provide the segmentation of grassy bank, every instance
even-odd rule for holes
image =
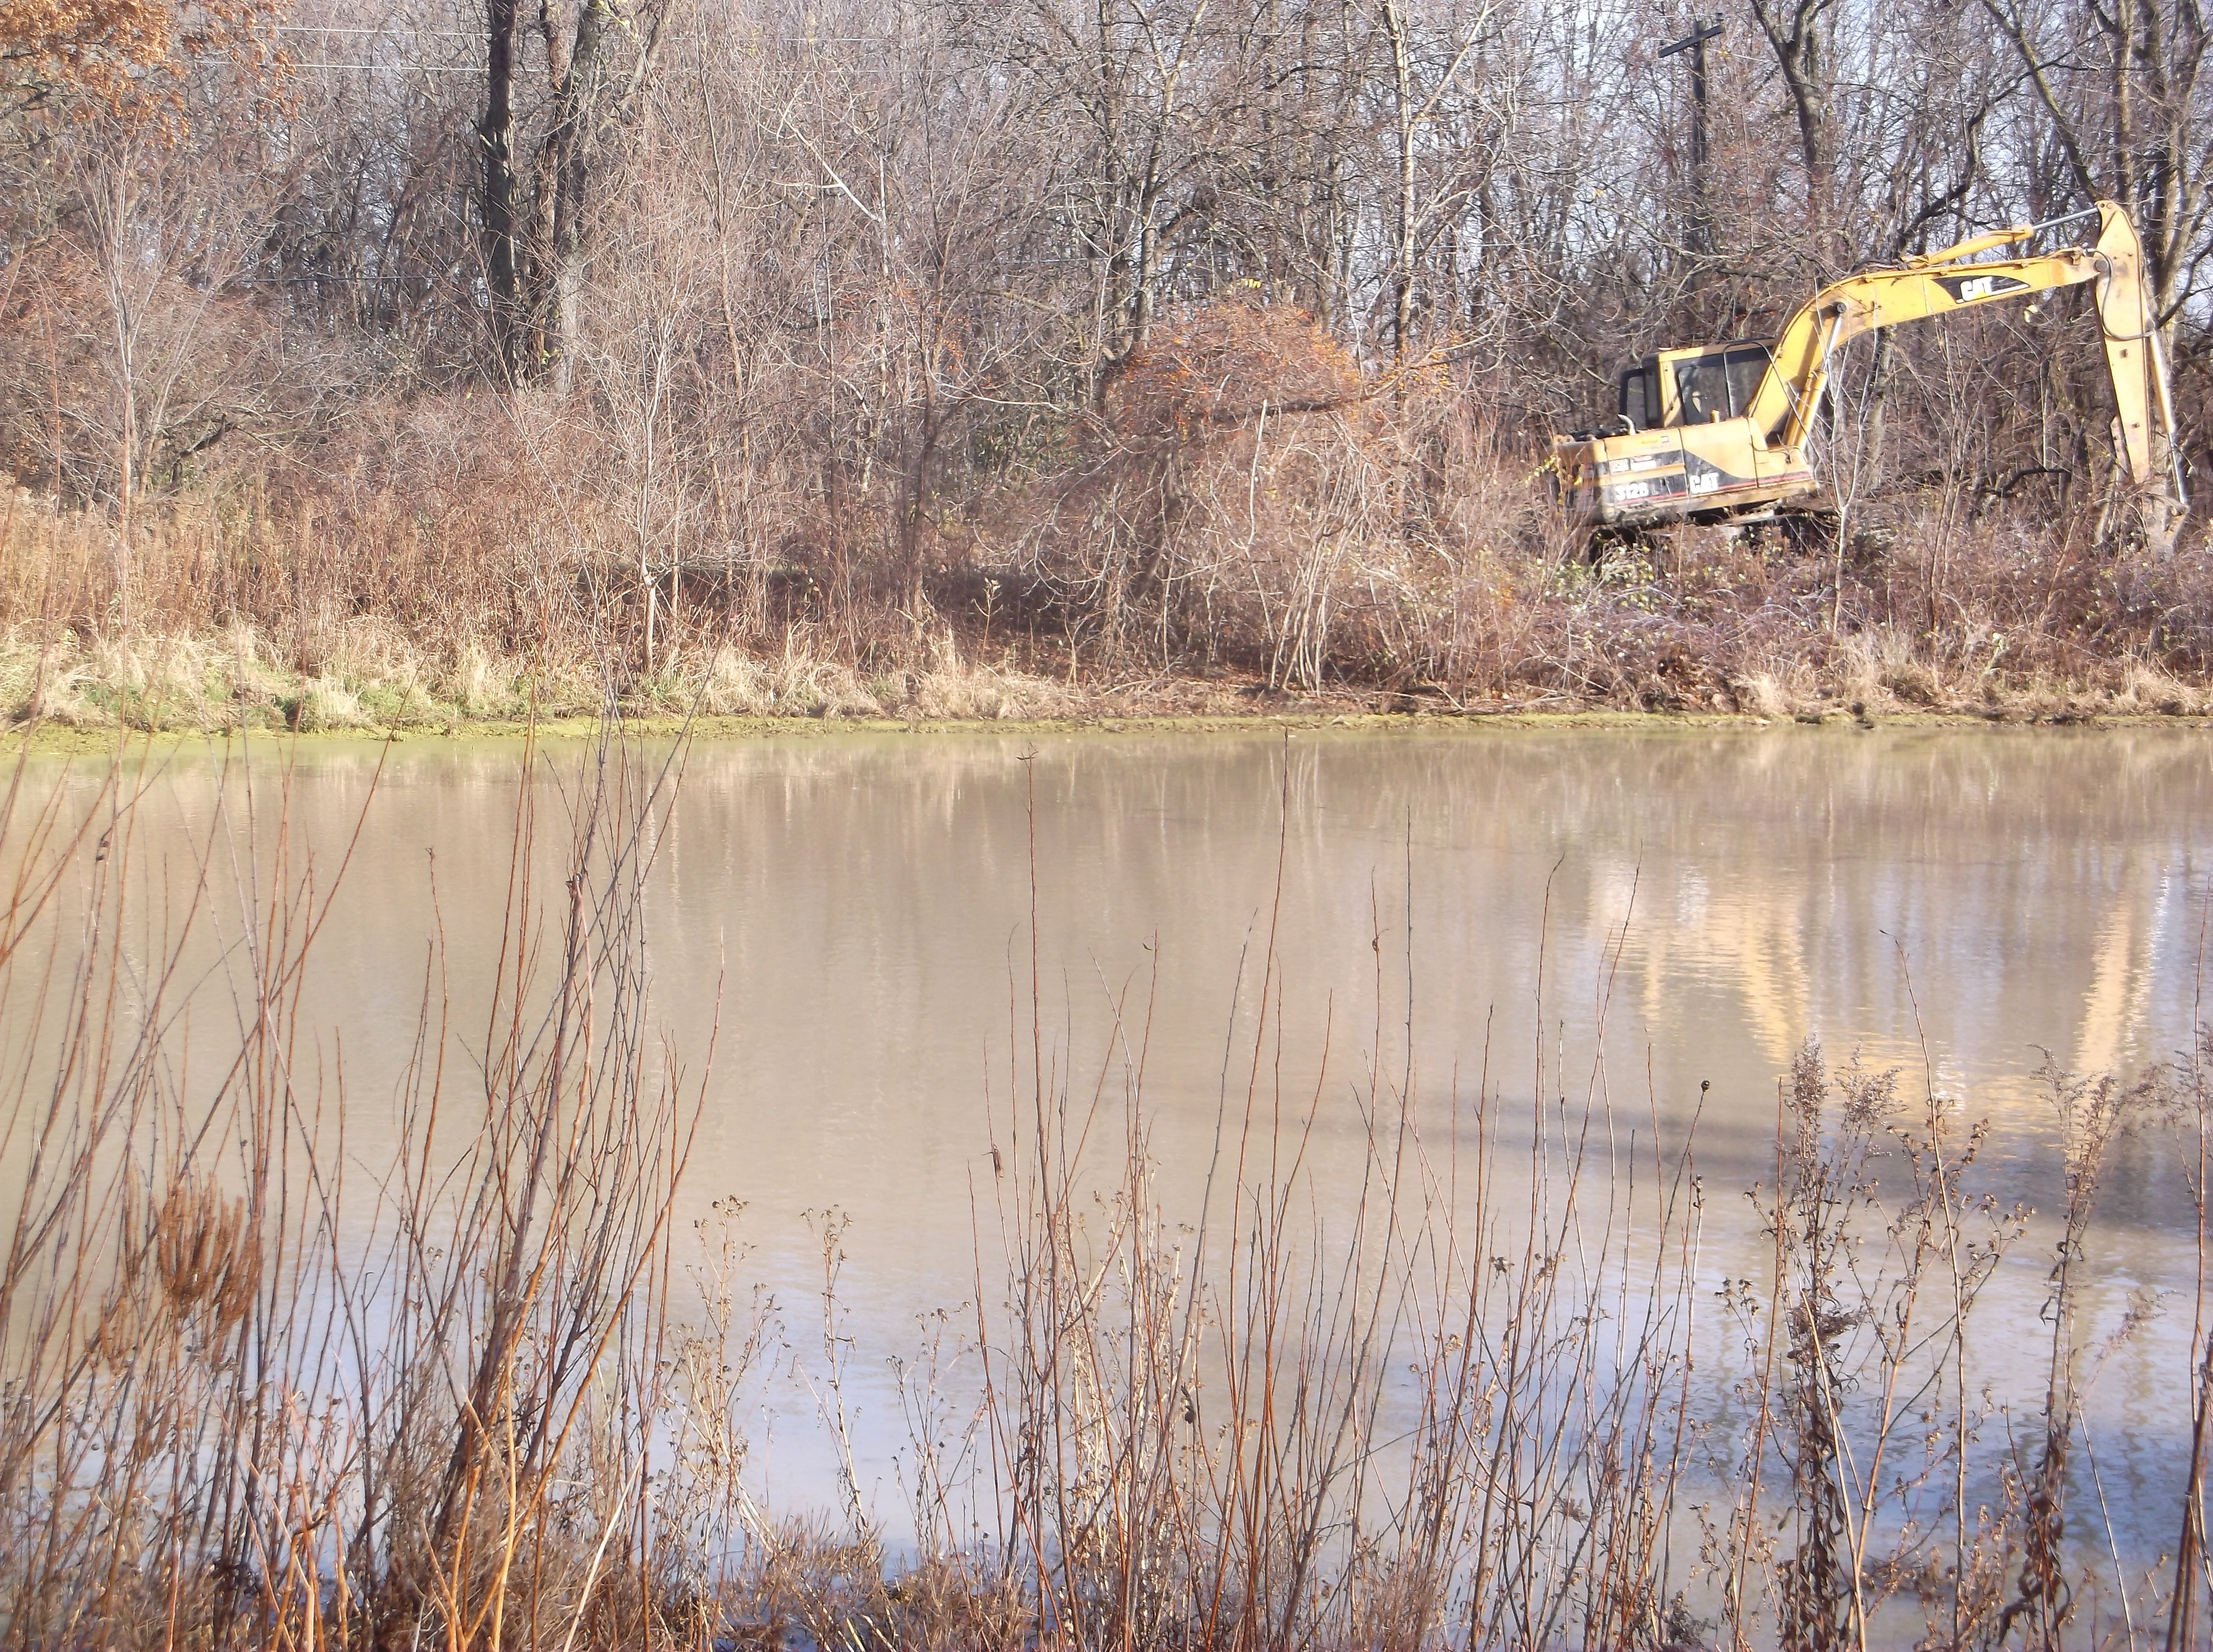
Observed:
[[[1807,661],[1731,683],[1697,702],[1638,706],[1610,697],[1533,694],[1464,698],[1436,687],[1414,692],[1349,687],[1291,693],[1259,680],[1161,675],[1137,682],[1044,678],[1007,665],[968,663],[948,641],[921,665],[869,669],[810,655],[795,636],[777,653],[759,656],[734,643],[673,655],[653,678],[624,680],[610,692],[603,658],[499,655],[471,643],[449,652],[412,643],[380,621],[348,626],[311,670],[242,622],[211,637],[0,637],[0,715],[18,726],[64,731],[448,733],[584,722],[613,710],[633,724],[737,728],[815,721],[852,723],[1033,723],[1406,716],[1609,719],[1655,716],[1719,720],[1930,719],[2026,722],[2194,718],[2213,713],[2213,689],[2137,661],[2117,662],[2075,677],[1970,672],[1955,679],[1886,659],[1882,639],[1854,638],[1826,671]]]
[[[1021,936],[1008,1041],[988,1082],[989,1154],[972,1183],[976,1289],[918,1350],[855,1347],[844,1332],[842,1218],[820,1216],[820,1297],[778,1306],[751,1285],[740,1198],[694,1225],[677,1219],[715,1032],[656,1022],[643,914],[684,753],[647,754],[605,732],[548,753],[564,787],[517,786],[514,868],[492,978],[457,980],[432,937],[412,1062],[396,1096],[350,1095],[337,1052],[357,1030],[307,1025],[298,1009],[344,864],[294,838],[282,771],[228,772],[223,813],[253,829],[207,828],[193,869],[140,841],[128,753],[94,796],[11,789],[0,822],[11,878],[0,948],[9,1173],[0,1279],[0,1598],[13,1640],[49,1647],[1541,1647],[2195,1646],[2207,1621],[2198,1490],[2206,1429],[2206,1373],[2175,1371],[2162,1418],[2190,1467],[2172,1509],[2132,1512],[2175,1543],[2155,1558],[2112,1553],[2082,1402],[2099,1369],[2157,1305],[2101,1320],[2088,1293],[2095,1261],[2123,1240],[2098,1215],[2116,1147],[2133,1133],[2170,1132],[2162,1161],[2202,1191],[2210,1107],[2198,1054],[2135,1079],[2047,1076],[2065,1169],[2048,1233],[1987,1192],[1982,1126],[1917,1079],[1804,1050],[1782,1084],[1771,1173],[1739,1198],[1700,1179],[1694,1143],[1618,1129],[1601,1070],[1549,1052],[1529,1073],[1472,1072],[1441,1094],[1396,1064],[1386,1033],[1411,994],[1378,936],[1375,994],[1339,1070],[1283,1071],[1274,1008],[1289,960],[1255,936],[1252,1008],[1228,1028],[1214,1164],[1196,1201],[1163,1200],[1151,1145],[1143,984],[1103,1056],[1062,1049]],[[840,1471],[795,1510],[763,1505],[759,1385],[796,1363]],[[895,1358],[907,1431],[898,1543],[852,1472],[851,1375]],[[1358,1204],[1324,1219],[1313,1167],[1319,1108],[1348,1088],[1365,1128]],[[1704,1238],[1747,1208],[1767,1264],[1715,1291]],[[2023,1249],[2051,1278],[2043,1311],[2013,1316],[1985,1287]],[[2041,1412],[2003,1411],[1973,1373],[1992,1358],[2037,1371]],[[345,1119],[389,1105],[391,1162],[365,1161]]]
[[[2213,555],[2194,534],[2172,557],[2090,537],[2083,521],[1972,518],[1907,497],[1844,546],[1687,529],[1668,542],[1583,554],[1494,443],[1449,448],[1469,509],[1417,535],[1369,521],[1369,539],[1298,550],[1297,534],[1320,530],[1294,512],[1281,542],[1225,539],[1205,521],[1223,499],[1197,496],[1175,521],[1209,547],[1202,562],[1144,562],[1151,574],[1069,567],[977,529],[909,578],[858,564],[836,576],[799,547],[656,568],[622,548],[614,523],[587,512],[564,520],[559,536],[473,471],[410,496],[203,488],[152,503],[129,525],[15,489],[0,516],[0,720],[90,728],[402,731],[596,715],[975,721],[1271,714],[1661,712],[1681,716],[2198,716],[2213,709]],[[1241,499],[1251,466],[1210,452]]]

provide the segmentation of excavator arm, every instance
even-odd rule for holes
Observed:
[[[1633,532],[1675,521],[1758,521],[1807,506],[1820,491],[1811,441],[1841,345],[1863,333],[2064,287],[2091,283],[2118,410],[2116,453],[2130,481],[2172,507],[2147,518],[2147,530],[2171,538],[2173,514],[2185,507],[2172,405],[2138,236],[2124,208],[2100,201],[2096,243],[2029,255],[1989,257],[2023,247],[2056,223],[2000,230],[1893,267],[1866,271],[1829,284],[1795,313],[1771,346],[1750,341],[1666,350],[1635,365],[1621,377],[1619,416],[1603,430],[1555,436],[1548,469],[1569,510],[1590,527]]]
[[[2174,456],[2156,452],[2155,432],[2172,430],[2171,405],[2137,233],[2125,209],[2103,200],[2095,207],[2100,230],[2094,247],[2071,247],[2034,256],[1975,261],[1984,253],[2027,241],[2037,232],[2033,226],[2001,230],[1914,259],[1901,267],[1866,271],[1827,285],[1792,315],[1774,345],[1772,363],[1747,411],[1755,428],[1771,445],[1801,446],[1812,431],[1839,346],[1865,332],[2094,281],[2099,319],[2118,408],[2120,458],[2131,481],[2143,487],[2167,482],[2178,507],[2182,503],[2180,479]]]

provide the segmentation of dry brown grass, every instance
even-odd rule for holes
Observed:
[[[1436,375],[1379,388],[1297,313],[1230,304],[1194,311],[1116,382],[1102,411],[1066,416],[1045,461],[948,485],[920,519],[903,515],[890,480],[848,499],[838,521],[769,489],[727,521],[685,481],[661,543],[639,544],[631,500],[582,430],[527,398],[501,412],[431,395],[362,410],[340,450],[314,472],[272,459],[140,502],[126,543],[115,515],[12,489],[0,513],[0,716],[125,727],[412,728],[553,712],[636,711],[980,719],[1188,708],[1196,695],[1271,707],[1301,702],[1444,710],[1528,705],[1759,714],[2203,715],[2213,652],[2213,558],[2196,533],[2169,558],[2097,533],[2096,503],[1971,498],[1938,477],[1856,506],[1841,557],[1833,537],[1689,529],[1587,556],[1552,511],[1527,443],[1480,416],[1466,390]]]

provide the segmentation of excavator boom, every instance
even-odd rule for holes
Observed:
[[[1998,230],[1896,266],[1863,271],[1826,286],[1794,313],[1773,343],[1665,351],[1623,375],[1619,419],[1605,432],[1555,439],[1553,466],[1565,498],[1588,524],[1631,527],[1671,521],[1772,513],[1812,498],[1820,489],[1808,454],[1840,347],[1865,332],[2085,283],[2096,283],[2096,306],[2117,405],[2116,454],[2129,481],[2182,506],[2181,482],[2173,451],[2172,410],[2138,236],[2125,209],[2100,201],[2096,243],[2033,255],[1988,258],[1984,254],[2027,244],[2046,225]]]

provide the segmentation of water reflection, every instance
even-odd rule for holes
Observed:
[[[695,747],[660,852],[651,963],[659,1011],[695,1068],[721,1024],[691,1198],[743,1198],[754,1259],[804,1344],[821,1280],[805,1211],[849,1212],[843,1331],[875,1358],[912,1347],[916,1317],[973,1295],[978,1192],[991,1184],[991,1106],[1009,1105],[1031,1039],[1033,930],[1046,1059],[1083,1096],[1120,1045],[1139,1049],[1166,1196],[1195,1198],[1226,1088],[1229,1034],[1277,994],[1282,1042],[1269,1056],[1288,1094],[1315,1099],[1320,1180],[1361,1167],[1356,1087],[1370,1058],[1410,1073],[1432,1139],[1446,1143],[1483,1093],[1526,1111],[1541,1035],[1561,1056],[1548,1083],[1588,1091],[1628,1141],[1682,1143],[1696,1108],[1700,1171],[1718,1189],[1769,1173],[1778,1076],[1808,1036],[1926,1082],[2000,1127],[1980,1174],[2000,1198],[2057,1203],[2054,1123],[2039,1067],[2142,1067],[2188,1044],[2210,891],[2199,826],[2213,802],[2207,735],[2197,731],[1466,731],[798,736]],[[306,748],[292,807],[301,837],[332,864],[383,770],[308,993],[309,1022],[344,1029],[351,1151],[372,1162],[421,1005],[436,930],[465,1048],[498,944],[522,747],[491,742]],[[2133,1142],[2107,1192],[2094,1297],[2098,1323],[2118,1322],[2131,1289],[2192,1289],[2190,1200],[2173,1143]],[[2094,1395],[2116,1472],[2154,1490],[2183,1383],[2187,1312],[2172,1313],[2118,1355]],[[168,765],[148,802],[151,842],[207,830],[216,817],[215,762],[190,753]],[[1714,1199],[1707,1237],[1716,1274],[1756,1273],[1762,1248],[1741,1201]],[[795,1389],[771,1466],[794,1497],[827,1484]],[[902,1438],[888,1375],[856,1386],[864,1447],[880,1475]],[[1992,1306],[2033,1326],[2045,1264],[2030,1244],[1993,1289]],[[574,749],[556,747],[540,785],[555,818]]]

